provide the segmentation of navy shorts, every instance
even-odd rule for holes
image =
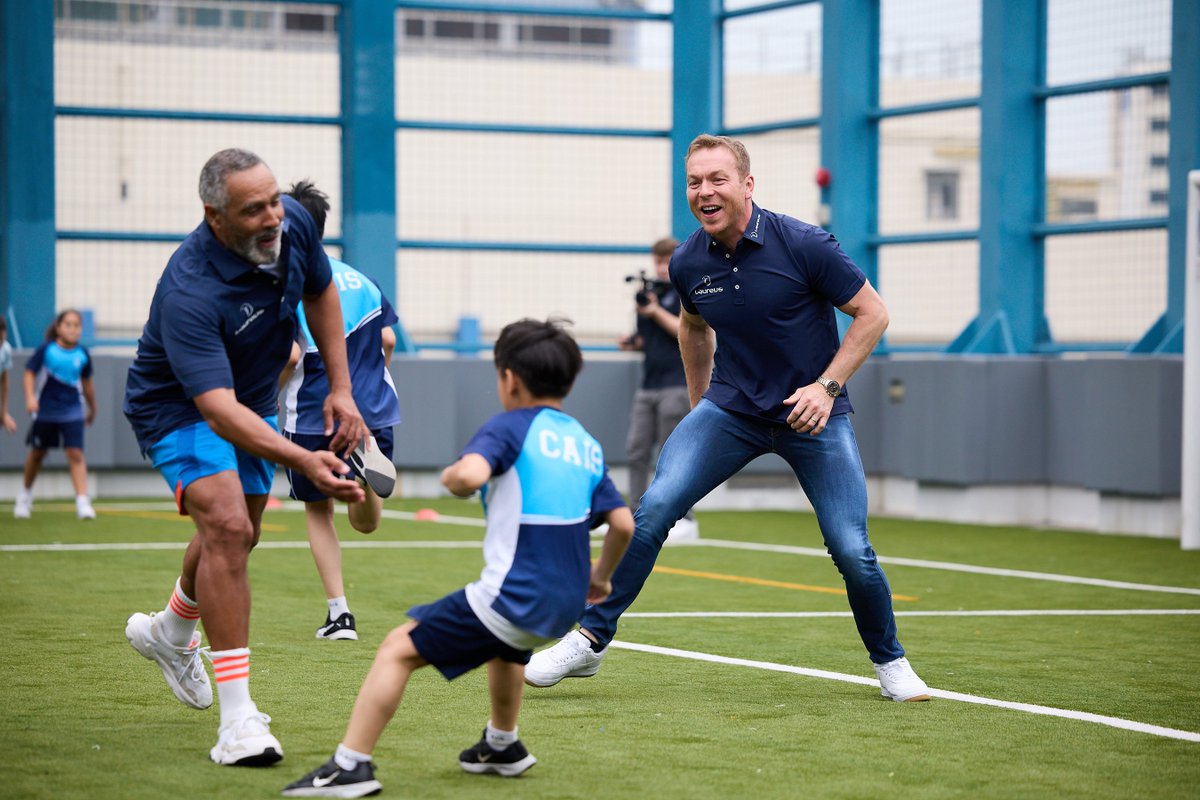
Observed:
[[[288,468],[286,472],[290,486],[289,496],[293,499],[305,502],[319,502],[329,499],[312,482],[306,475]],[[293,433],[285,432],[284,436],[297,445],[309,451],[328,450],[333,435]],[[394,451],[394,434],[391,426],[370,431],[380,450],[390,461]],[[344,463],[350,463],[343,458]]]
[[[37,450],[46,450],[59,447],[83,449],[85,424],[82,419],[66,422],[44,421],[35,419],[31,426],[26,439],[26,445]]]
[[[438,669],[447,680],[452,680],[495,658],[524,665],[529,662],[533,650],[517,650],[499,639],[483,625],[470,607],[463,588],[432,603],[415,606],[406,613],[420,623],[411,630],[410,637],[421,657]]]

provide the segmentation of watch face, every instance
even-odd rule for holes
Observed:
[[[840,384],[835,380],[829,379],[824,384],[827,393],[832,397],[836,397],[840,394],[841,388]]]

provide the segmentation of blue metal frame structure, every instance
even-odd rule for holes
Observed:
[[[883,246],[978,240],[980,281],[978,314],[945,350],[952,353],[1051,353],[1073,348],[1054,343],[1044,314],[1043,245],[1047,236],[1165,228],[1168,236],[1168,294],[1165,312],[1128,353],[1180,352],[1182,348],[1187,171],[1200,166],[1200,5],[1193,0],[1173,0],[1171,71],[1066,85],[1046,86],[1044,68],[1047,0],[982,0],[982,67],[980,96],[898,107],[878,107],[880,0],[841,0],[823,3],[821,116],[736,128],[723,128],[723,32],[727,20],[810,4],[821,0],[781,0],[725,11],[722,0],[675,0],[671,12],[429,0],[288,0],[339,7],[342,106],[339,116],[260,115],[52,105],[54,4],[0,0],[0,86],[0,309],[10,318],[10,336],[17,342],[43,327],[55,313],[55,241],[179,241],[183,234],[55,229],[54,136],[56,115],[339,126],[343,143],[343,236],[329,241],[395,296],[395,248],[633,254],[647,251],[641,244],[446,241],[397,238],[395,136],[402,129],[484,132],[498,134],[661,138],[671,141],[672,229],[680,236],[696,227],[686,205],[682,161],[688,143],[700,131],[745,135],[820,126],[821,162],[835,178],[821,196],[843,247],[876,283],[878,249]],[[485,13],[663,22],[673,25],[673,121],[669,130],[484,124],[396,118],[394,13],[401,8]],[[1168,216],[1057,225],[1043,221],[1045,105],[1050,98],[1167,84],[1171,95]],[[980,229],[879,235],[877,227],[879,122],[883,119],[978,107],[981,119]]]

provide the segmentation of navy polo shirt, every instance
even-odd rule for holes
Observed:
[[[700,315],[716,333],[717,345],[710,385],[704,396],[724,410],[784,423],[792,408],[782,402],[798,388],[813,383],[829,365],[840,345],[834,308],[850,301],[866,282],[865,274],[844,254],[833,235],[816,226],[754,206],[747,228],[732,254],[700,228],[676,249],[670,265],[671,279],[687,312]],[[844,413],[853,410],[845,392],[835,400],[832,414]]]
[[[133,364],[128,371],[124,408],[143,452],[170,432],[203,420],[191,398],[215,388],[233,388],[238,401],[263,417],[276,414],[277,379],[287,360],[296,331],[296,308],[302,296],[319,295],[331,281],[331,270],[311,215],[286,194],[282,199],[285,213],[279,262],[287,266],[283,280],[231,253],[215,238],[207,223],[202,221],[173,254],[158,283]]]

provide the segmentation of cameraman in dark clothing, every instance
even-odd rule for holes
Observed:
[[[642,380],[633,400],[626,448],[629,459],[629,498],[631,510],[635,512],[648,485],[652,457],[691,408],[678,342],[680,299],[669,280],[668,265],[678,241],[669,237],[657,241],[651,249],[656,275],[652,281],[641,277],[642,285],[636,296],[637,329],[635,334],[619,341],[621,350],[641,350],[644,354]],[[690,510],[670,531],[668,542],[698,538],[698,527]],[[626,280],[639,280],[635,275]]]

